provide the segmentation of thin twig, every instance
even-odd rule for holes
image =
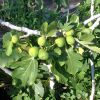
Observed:
[[[0,24],[3,26],[5,26],[11,29],[19,31],[26,33],[27,34],[20,37],[21,38],[25,38],[31,35],[40,35],[40,31],[36,30],[32,30],[28,28],[24,27],[20,27],[12,24],[8,22],[6,22],[0,19]]]
[[[88,24],[89,22],[98,18],[99,16],[100,18],[100,14],[96,14],[98,15],[94,15],[88,19],[83,22],[84,25]]]
[[[94,24],[89,28],[92,30],[93,30],[99,25],[100,25],[99,21],[100,23],[100,17],[98,18],[97,19]]]

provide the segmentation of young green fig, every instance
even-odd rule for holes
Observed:
[[[43,36],[42,36],[38,38],[38,45],[40,46],[44,46],[46,42],[46,38]]]
[[[39,50],[38,47],[37,47],[33,46],[35,47],[30,47],[28,51],[29,55],[35,57],[39,56],[38,55]]]
[[[59,47],[63,47],[65,44],[65,39],[62,37],[60,37],[55,40],[55,44]]]
[[[40,60],[47,60],[49,56],[47,51],[43,49],[40,49],[39,52],[38,56]]]

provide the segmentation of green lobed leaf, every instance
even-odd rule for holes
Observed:
[[[9,56],[6,55],[5,52],[0,52],[0,66],[5,67],[13,68],[12,67],[12,63],[14,63],[22,57],[27,55],[23,54],[25,53],[19,53],[18,50],[14,49],[13,48],[12,54]]]
[[[12,54],[12,50],[13,44],[11,41],[11,36],[12,36],[11,32],[6,33],[3,37],[3,48],[5,48],[7,50],[5,51],[7,56],[10,56]]]
[[[57,23],[58,22],[54,21],[50,23],[48,27],[48,32],[51,32],[49,31],[53,30],[57,29]]]
[[[71,30],[74,26],[75,25],[70,25],[70,23],[65,23],[62,27],[61,25],[61,29],[64,31],[68,31]]]
[[[10,56],[12,52],[13,42],[12,44],[11,38],[11,34],[12,36],[11,32],[6,33],[3,37],[3,48],[5,48],[7,50],[5,51],[7,56]]]
[[[41,27],[42,34],[46,34],[47,32],[48,27],[48,23],[46,22],[44,22]]]
[[[57,32],[57,29],[52,29],[54,30],[49,31],[47,35],[48,36],[55,36]]]
[[[22,94],[18,94],[17,96],[13,97],[13,99],[11,100],[22,100]]]
[[[24,86],[28,84],[29,85],[35,84],[34,83],[37,77],[38,71],[38,64],[37,60],[30,58],[32,59],[28,59],[16,62],[15,66],[17,67],[13,72],[13,77],[21,80],[22,84],[22,86]]]
[[[59,56],[58,61],[59,65],[62,66],[66,64],[66,61],[67,57],[66,53],[63,52],[62,55]]]
[[[68,80],[68,75],[65,69],[63,68],[65,67],[58,66],[60,65],[55,62],[57,64],[54,64],[51,68],[52,71],[55,76],[57,81],[61,83],[66,84]]]
[[[6,58],[6,55],[3,53],[0,53],[0,67],[5,67],[9,61],[8,55]],[[10,60],[11,62],[13,61],[11,60]]]
[[[99,66],[100,68],[100,58],[97,62],[97,66]]]
[[[39,65],[39,69],[46,72],[49,72],[49,70],[47,66],[45,65]]]
[[[4,36],[3,34],[3,46],[4,48],[8,47],[8,42],[12,41],[11,40],[11,34],[12,36],[11,32],[7,32]]]
[[[75,14],[73,14],[70,19],[70,22],[73,23],[79,23],[79,16],[78,16]]]
[[[6,55],[9,56],[12,54],[12,50],[13,44],[10,40],[10,42],[8,42],[8,47],[6,49]]]
[[[74,75],[79,71],[82,66],[82,62],[79,60],[82,60],[81,54],[80,56],[79,54],[74,52],[75,51],[70,50],[66,50],[68,55],[67,65],[67,69],[68,73],[72,74],[73,75]]]
[[[40,81],[36,84],[34,84],[35,91],[34,89],[35,93],[35,95],[40,95],[38,96],[43,97],[44,93],[44,89],[41,82]]]
[[[92,31],[91,29],[87,28],[83,28],[82,31],[82,33],[90,34]]]
[[[82,36],[81,34],[80,40],[84,41],[88,41],[89,42],[93,40],[95,38],[93,34],[83,34]]]

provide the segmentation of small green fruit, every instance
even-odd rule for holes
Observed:
[[[72,36],[68,36],[67,35],[66,40],[69,45],[73,45],[75,42],[74,38]]]
[[[46,38],[43,36],[42,36],[38,38],[38,45],[40,46],[44,46],[46,42]]]
[[[14,44],[17,43],[18,39],[18,36],[17,35],[13,35],[11,40],[13,44],[14,42]]]
[[[33,47],[29,48],[29,51],[28,52],[30,56],[37,57],[38,55],[39,50],[38,47]]]
[[[59,37],[61,38],[57,38],[55,41],[55,44],[59,47],[63,47],[65,44],[65,39],[63,37]]]
[[[73,35],[74,31],[73,29],[70,30],[65,33],[66,36],[70,36]]]
[[[41,49],[40,48],[39,53],[38,55],[39,59],[43,60],[47,60],[49,56],[47,52],[48,51],[43,50],[45,49]]]

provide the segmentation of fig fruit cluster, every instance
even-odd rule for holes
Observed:
[[[46,37],[44,36],[42,36],[38,38],[37,41],[39,47],[35,46],[29,48],[28,52],[30,56],[35,57],[33,58],[37,57],[41,60],[47,60],[49,57],[49,55],[47,51],[43,48],[46,44]],[[73,35],[74,31],[72,30],[70,30],[66,32],[65,37],[57,37],[54,42],[55,42],[56,46],[60,48],[64,47],[66,42],[68,43],[66,44],[73,45],[75,41]]]
[[[65,38],[63,37],[59,37],[55,40],[55,44],[59,47],[63,47],[65,44],[65,39],[66,37],[66,41],[69,45],[73,45],[75,42],[73,35],[74,31],[75,30],[70,30],[65,33]]]
[[[29,55],[35,58],[36,57],[37,57],[41,60],[47,60],[49,58],[49,54],[48,53],[45,49],[41,48],[39,50],[39,47],[35,46],[31,47],[30,47],[28,51]],[[43,36],[42,36],[38,38],[37,42],[40,47],[44,46],[46,42],[46,38]]]

